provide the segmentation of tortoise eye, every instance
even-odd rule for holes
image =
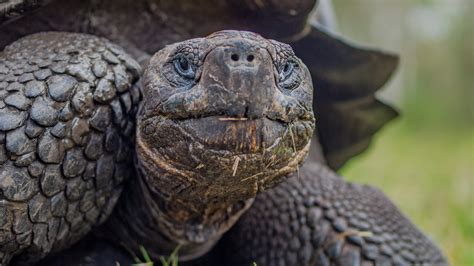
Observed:
[[[288,59],[281,67],[280,66],[278,79],[279,85],[282,88],[291,90],[296,88],[299,84],[301,81],[301,74],[299,69],[299,65],[297,61],[290,59]]]
[[[281,82],[285,80],[292,74],[294,67],[294,62],[286,62],[283,67],[281,72],[280,75],[279,81]]]
[[[195,75],[195,72],[193,68],[191,63],[188,58],[182,55],[178,55],[173,61],[173,64],[175,69],[177,73],[184,77],[189,79],[193,79]]]
[[[188,60],[183,57],[180,57],[178,61],[180,69],[183,71],[187,71],[189,68],[189,64]]]

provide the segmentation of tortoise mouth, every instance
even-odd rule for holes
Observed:
[[[298,120],[288,123],[264,117],[253,119],[215,115],[193,118],[177,119],[161,115],[157,115],[138,121],[137,140],[137,156],[141,165],[148,165],[147,172],[164,171],[171,176],[182,176],[185,182],[201,186],[220,187],[219,191],[223,193],[219,198],[229,197],[228,193],[233,186],[242,188],[244,181],[246,189],[240,191],[237,198],[250,198],[258,190],[270,187],[281,179],[288,173],[293,172],[306,156],[314,127],[314,120]]]
[[[313,121],[299,120],[289,123],[265,117],[255,119],[251,119],[244,117],[240,117],[216,115],[202,117],[174,120],[179,127],[188,134],[193,136],[194,140],[212,150],[229,152],[233,154],[246,154],[265,153],[285,140],[291,139],[291,145],[295,151],[300,150],[305,146],[311,137],[314,125]]]

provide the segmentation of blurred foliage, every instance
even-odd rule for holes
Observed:
[[[340,172],[352,181],[374,185],[384,191],[419,227],[439,244],[453,265],[474,265],[474,111],[473,103],[474,97],[474,0],[447,0],[443,1],[429,0],[418,1],[404,0],[334,0],[340,32],[349,39],[397,52],[401,58],[399,70],[380,96],[400,109],[403,115],[377,135],[370,149],[365,153],[349,162]]]

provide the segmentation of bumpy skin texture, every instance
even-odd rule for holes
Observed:
[[[239,221],[222,242],[223,264],[228,265],[250,265],[254,260],[259,265],[435,265],[445,265],[446,262],[437,247],[410,222],[385,196],[382,192],[375,188],[346,182],[331,170],[319,163],[308,163],[301,169],[299,177],[295,175],[273,189],[258,195],[251,209],[243,215]]]
[[[94,227],[107,219],[122,190],[122,183],[132,169],[130,152],[134,126],[133,114],[140,97],[138,88],[133,87],[138,78],[141,67],[120,48],[103,39],[89,35],[64,33],[42,33],[26,37],[6,47],[0,56],[0,263],[7,264],[13,255],[18,255],[17,263],[37,260],[49,253],[60,250],[79,240]]]

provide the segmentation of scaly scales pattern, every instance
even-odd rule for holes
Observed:
[[[107,219],[122,190],[122,183],[133,169],[130,158],[134,129],[134,115],[140,96],[137,82],[141,71],[140,66],[119,47],[102,38],[81,34],[51,33],[34,34],[19,40],[6,48],[0,56],[0,263],[7,264],[12,253],[27,250],[28,256],[36,258],[66,247],[80,239],[94,227]],[[28,261],[29,257],[21,256],[21,260]]]
[[[226,238],[223,245],[227,251],[226,260],[231,261],[236,265],[249,265],[255,260],[258,265],[427,265],[446,265],[445,261],[437,247],[404,216],[385,196],[381,191],[370,186],[362,185],[346,182],[327,167],[317,163],[306,163],[299,176],[294,176],[274,188],[258,195],[252,207],[242,217]]]

